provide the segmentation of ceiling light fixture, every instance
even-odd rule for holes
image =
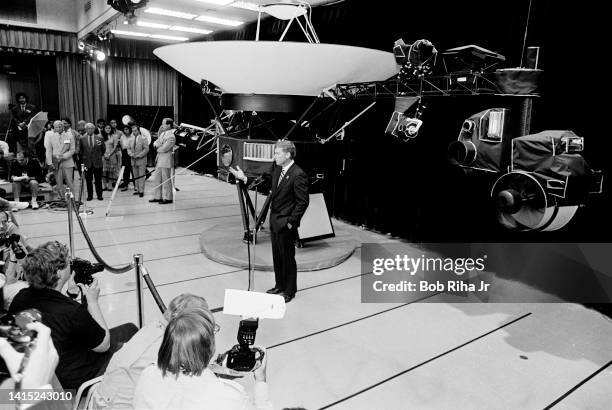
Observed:
[[[154,34],[149,36],[152,38],[161,39],[165,40],[180,41],[186,41],[190,39],[187,37],[183,37],[164,35]]]
[[[177,31],[188,32],[204,34],[209,34],[213,32],[212,30],[202,29],[193,27],[177,26],[172,26],[171,25],[170,30]]]
[[[166,35],[154,34],[139,32],[130,31],[116,30],[112,30],[112,34],[119,35],[136,37],[143,38],[151,38],[164,40],[181,41],[187,41],[190,39],[187,37],[172,36]]]
[[[181,18],[190,20],[198,16],[195,14],[188,13],[177,11],[165,9],[157,8],[148,8],[143,11],[146,13],[161,15],[165,16]]]
[[[140,21],[137,22],[137,25],[140,26],[154,28],[163,29],[167,29],[171,26],[167,24],[162,24],[153,22],[145,21],[140,20]]]
[[[241,21],[221,18],[205,15],[201,15],[196,18],[196,20],[201,21],[222,25],[234,27],[242,25],[244,22]]]
[[[150,35],[151,34],[146,33],[130,31],[118,30],[111,30],[112,33],[116,35],[120,35],[138,37],[149,37]]]
[[[244,1],[235,1],[228,6],[244,9],[252,11],[257,12],[259,11],[260,5],[255,3]]]

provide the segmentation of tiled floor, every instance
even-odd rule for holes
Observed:
[[[598,313],[573,304],[477,304],[453,303],[452,296],[438,295],[429,299],[440,303],[386,304],[364,304],[360,302],[360,252],[358,248],[356,254],[340,265],[327,270],[299,273],[298,278],[299,291],[295,300],[289,303],[284,320],[260,320],[256,343],[269,348],[268,380],[275,407],[302,406],[308,409],[332,408],[355,409],[541,409],[561,399],[557,407],[572,409],[612,409],[612,321]],[[198,237],[210,227],[220,223],[235,223],[240,219],[235,188],[212,178],[194,175],[179,175],[176,182],[180,190],[173,205],[149,204],[149,193],[143,199],[132,195],[132,191],[118,192],[109,217],[104,217],[109,198],[89,203],[95,212],[85,218],[88,232],[100,255],[113,266],[129,263],[135,253],[142,253],[149,272],[164,302],[185,291],[205,296],[213,308],[221,308],[225,288],[247,289],[247,271],[212,262],[200,253]],[[116,275],[104,272],[98,275],[102,289],[102,308],[110,326],[137,319],[134,272]],[[34,245],[53,239],[68,242],[67,214],[42,210],[18,213],[22,231]],[[218,312],[216,317],[222,328],[217,337],[217,348],[220,353],[235,344],[239,318]],[[399,242],[378,234],[347,226],[359,242]],[[76,225],[75,255],[93,260],[83,236]],[[257,271],[255,290],[262,291],[273,285],[273,273]],[[153,320],[161,314],[145,289],[145,322]]]

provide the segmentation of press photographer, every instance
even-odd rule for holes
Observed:
[[[27,254],[28,248],[22,235],[20,235],[18,226],[13,222],[10,214],[6,211],[0,211],[0,259],[1,269],[0,280],[3,284],[2,289],[2,296],[3,308],[7,310],[15,295],[22,289],[28,286],[23,276],[23,271],[20,265]]]
[[[112,356],[137,330],[135,325],[128,323],[109,330],[98,302],[100,289],[95,278],[90,285],[78,284],[83,294],[82,304],[73,300],[62,292],[73,275],[69,268],[69,252],[66,246],[56,241],[50,241],[36,248],[25,257],[23,264],[24,276],[30,287],[21,290],[15,297],[9,308],[9,313],[14,314],[25,309],[34,308],[41,312],[43,323],[51,328],[52,338],[59,355],[59,363],[55,373],[64,389],[76,389],[85,381],[98,376],[103,373]]]
[[[247,396],[243,387],[234,381],[219,378],[208,367],[215,350],[215,329],[218,329],[211,311],[200,309],[190,309],[185,311],[172,319],[165,330],[156,365],[146,368],[143,372],[137,384],[133,404],[134,408],[161,409],[249,409],[270,410],[274,407],[268,398],[266,379],[266,370],[267,356],[264,352],[260,366],[254,371],[255,389],[253,401]]]
[[[131,409],[136,385],[144,369],[157,363],[158,353],[164,334],[165,329],[169,321],[183,312],[190,309],[210,310],[208,304],[204,298],[191,294],[181,294],[172,299],[167,309],[159,320],[153,321],[142,327],[112,358],[104,374],[102,381],[94,394],[93,405],[94,410],[111,409]]]

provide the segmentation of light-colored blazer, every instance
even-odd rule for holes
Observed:
[[[162,133],[154,144],[157,149],[156,167],[165,168],[173,168],[173,149],[175,145],[176,139],[174,135],[174,130],[170,129]]]
[[[146,137],[142,135],[139,135],[129,142],[131,143],[128,149],[128,154],[131,157],[133,165],[146,165],[147,161],[147,155],[149,151],[149,146]]]

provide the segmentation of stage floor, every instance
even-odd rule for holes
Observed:
[[[458,303],[449,295],[432,296],[428,301],[441,303],[366,304],[360,303],[360,247],[346,261],[332,268],[299,273],[297,297],[288,304],[286,317],[281,320],[261,320],[255,342],[269,349],[268,378],[271,397],[277,409],[300,406],[310,409],[542,409],[555,403],[557,408],[576,409],[608,409],[612,400],[612,319],[576,304],[494,304]],[[220,353],[235,344],[239,317],[227,316],[220,312],[225,288],[247,289],[248,271],[210,261],[201,253],[199,236],[215,225],[240,221],[235,187],[212,178],[195,175],[178,175],[176,184],[180,189],[173,205],[149,204],[150,192],[143,199],[132,195],[132,191],[118,192],[109,218],[104,216],[110,193],[105,191],[105,200],[90,202],[95,214],[87,216],[87,229],[100,254],[113,265],[127,264],[135,253],[143,253],[146,266],[165,303],[184,291],[198,294],[207,298],[222,329],[217,336],[217,348]],[[133,272],[117,275],[104,272],[98,275],[102,287],[101,306],[109,326],[136,320],[135,278]],[[67,214],[42,209],[21,211],[17,215],[22,231],[34,246],[49,240],[68,242]],[[402,244],[408,249],[415,246],[333,220],[335,226],[347,230],[360,243],[372,242]],[[273,285],[273,272],[255,273],[255,290],[264,291]],[[76,256],[93,260],[82,235],[78,233],[75,240]],[[146,323],[161,315],[145,289]]]
[[[250,264],[254,270],[274,272],[269,225],[258,231],[256,243],[249,246],[241,240],[244,235],[244,229],[241,219],[218,224],[204,231],[199,239],[202,251],[206,257],[221,264],[248,269]],[[352,229],[348,229],[341,225],[335,228],[335,237],[306,242],[303,247],[296,249],[296,261],[298,273],[335,267],[349,258],[360,244],[353,238],[354,234]]]

